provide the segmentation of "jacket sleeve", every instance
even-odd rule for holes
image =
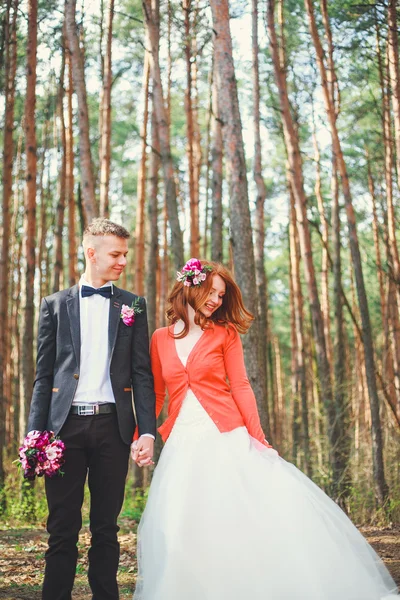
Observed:
[[[150,349],[151,363],[154,380],[154,386],[156,397],[156,416],[158,417],[162,410],[165,401],[166,393],[166,387],[165,382],[163,378],[162,372],[162,368],[158,349],[157,336],[157,330],[153,335],[151,341]]]
[[[46,427],[49,409],[52,393],[54,374],[54,367],[56,355],[56,327],[51,312],[51,310],[46,298],[43,298],[40,309],[37,344],[37,349],[36,372],[28,422],[27,431],[36,430],[43,431]]]
[[[135,407],[138,429],[138,434],[148,433],[156,436],[155,398],[154,391],[153,378],[151,368],[149,352],[149,342],[147,316],[146,305],[144,298],[140,298],[140,303],[142,311],[136,316],[132,339],[132,355],[131,372]]]
[[[241,414],[249,434],[263,444],[271,447],[266,440],[260,422],[255,396],[249,382],[246,372],[242,345],[240,337],[237,331],[230,327],[224,349],[224,355],[225,369],[228,377],[233,398]]]

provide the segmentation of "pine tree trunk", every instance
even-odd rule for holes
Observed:
[[[253,120],[254,142],[254,154],[253,175],[257,190],[255,224],[255,247],[254,247],[258,304],[258,322],[260,331],[261,343],[260,363],[262,371],[267,379],[267,348],[268,342],[267,337],[268,325],[267,321],[268,305],[267,279],[266,275],[264,246],[265,242],[265,212],[264,207],[267,195],[267,191],[262,172],[262,154],[260,124],[260,92],[259,69],[258,16],[258,0],[252,0],[252,60],[253,82]],[[270,437],[270,431],[268,408],[268,384],[265,388],[265,409],[268,426],[266,435]]]
[[[24,436],[34,377],[33,339],[34,335],[34,289],[36,234],[36,179],[37,169],[35,113],[36,99],[37,32],[37,0],[28,0],[28,26],[26,71],[27,77],[25,104],[25,118],[26,179],[24,197],[24,232],[22,256],[23,264],[22,291],[21,289],[23,322],[21,342],[22,346],[21,357],[22,366],[21,389],[21,419],[20,438]]]
[[[304,0],[309,20],[310,30],[316,52],[318,66],[320,70],[322,90],[332,138],[333,149],[338,165],[338,170],[340,174],[345,201],[350,241],[351,255],[354,271],[362,325],[365,362],[370,404],[372,419],[372,448],[376,499],[380,506],[384,505],[388,495],[388,490],[384,473],[382,431],[379,410],[379,399],[377,389],[372,333],[367,297],[365,288],[355,215],[346,165],[343,154],[336,124],[336,113],[328,87],[324,55],[315,20],[314,9],[312,0]]]
[[[109,187],[110,173],[111,151],[111,100],[112,78],[112,40],[114,7],[114,0],[109,0],[109,4],[107,16],[107,36],[106,51],[104,59],[104,68],[103,85],[101,107],[101,115],[100,160],[100,215],[107,218],[109,217]]]
[[[246,307],[257,316],[257,301],[254,256],[245,160],[239,104],[232,52],[232,41],[230,32],[228,0],[210,0],[213,19],[214,39],[214,52],[220,116],[223,124],[224,148],[229,178],[232,242],[236,279],[241,289]],[[256,397],[262,425],[266,432],[269,428],[266,395],[266,373],[262,371],[261,352],[261,334],[257,318],[243,341],[247,373]]]
[[[148,53],[146,51],[145,56],[143,76],[143,85],[142,83],[144,105],[143,118],[141,129],[141,159],[138,176],[137,195],[136,227],[135,236],[135,292],[139,295],[144,295],[144,275],[145,253],[145,211],[146,189],[147,167],[147,134],[149,114],[148,106],[149,104],[149,91],[150,65]],[[153,243],[150,237],[149,244]]]
[[[183,0],[182,4],[184,15],[184,31],[185,35],[184,48],[186,63],[186,78],[185,105],[187,136],[187,154],[188,166],[189,188],[190,216],[190,255],[196,258],[199,254],[199,217],[198,194],[196,197],[196,192],[194,162],[194,129],[192,99],[192,44],[191,37],[193,34],[191,26],[191,0]]]
[[[223,262],[223,218],[222,195],[223,173],[223,146],[221,120],[219,115],[218,102],[218,94],[216,82],[215,61],[213,62],[212,111],[213,109],[212,128],[212,138],[211,159],[212,181],[211,195],[212,201],[211,236],[211,254],[212,260],[219,262]]]
[[[332,197],[331,219],[332,233],[333,292],[334,320],[334,329],[335,333],[334,342],[334,396],[338,422],[340,423],[339,462],[342,475],[339,486],[339,504],[345,509],[345,501],[350,492],[351,477],[350,464],[349,404],[346,394],[346,372],[345,368],[346,360],[343,308],[341,250],[339,191],[338,187],[337,168],[335,157],[333,155],[332,166],[331,193]]]
[[[0,331],[0,493],[4,484],[3,449],[5,445],[5,419],[6,407],[10,400],[7,396],[7,390],[5,373],[6,363],[5,359],[7,351],[7,337],[9,317],[8,305],[9,285],[10,223],[11,225],[10,207],[12,192],[12,186],[14,114],[15,98],[15,81],[17,62],[17,22],[18,0],[8,1],[5,18],[4,44],[5,48],[5,68],[4,72],[5,84],[5,105],[3,151],[3,173],[2,182],[3,186],[2,203],[2,234],[0,264],[0,320],[1,324]]]
[[[290,188],[290,210],[289,233],[290,261],[291,284],[292,288],[293,298],[294,325],[296,340],[296,387],[296,402],[301,408],[301,416],[299,413],[298,418],[301,423],[301,443],[304,459],[305,471],[310,477],[312,473],[310,449],[308,408],[307,397],[307,387],[305,357],[304,332],[303,327],[304,320],[303,297],[300,275],[300,256],[297,224],[296,220],[295,201],[294,194]],[[298,428],[298,423],[293,425]],[[299,436],[297,430],[295,435]]]
[[[159,57],[159,38],[160,34],[159,21],[159,0],[143,0],[142,4],[147,34],[150,44],[150,61],[153,90],[153,100],[155,107],[157,119],[157,124],[164,177],[164,183],[166,194],[168,213],[168,218],[171,230],[172,244],[172,251],[174,259],[174,265],[176,269],[181,269],[184,262],[183,243],[183,239],[179,221],[177,199],[177,194],[170,143],[170,136],[168,119],[164,104]]]
[[[400,189],[400,77],[399,60],[398,37],[398,23],[397,10],[398,4],[397,0],[388,0],[388,54],[390,77],[390,82],[392,93],[392,102],[395,131],[396,155],[397,160],[396,164],[397,168],[398,185]],[[400,279],[397,279],[397,285],[400,285]]]
[[[63,50],[61,71],[59,89],[58,106],[58,110],[60,125],[61,147],[61,168],[59,173],[58,192],[58,199],[56,217],[54,252],[54,261],[53,282],[52,293],[59,291],[63,276],[63,237],[64,219],[66,196],[66,134],[64,114],[64,87],[65,65],[65,50]]]
[[[150,159],[149,176],[149,187],[147,213],[148,227],[146,265],[146,288],[147,310],[149,333],[151,336],[157,326],[157,278],[159,251],[158,236],[158,175],[160,162],[159,155],[159,147],[155,111],[153,105],[151,119],[151,143],[152,151]]]
[[[89,133],[89,121],[86,88],[84,72],[84,63],[77,32],[76,15],[76,0],[65,0],[65,8],[66,30],[71,60],[74,88],[76,92],[78,100],[79,146],[80,150],[81,186],[83,217],[85,226],[93,220],[97,215],[97,210],[95,198],[94,180]]]
[[[337,448],[337,442],[339,434],[333,400],[330,369],[326,347],[322,312],[320,304],[312,253],[311,239],[306,212],[306,197],[303,183],[302,162],[298,137],[291,112],[287,88],[285,69],[281,64],[278,42],[275,29],[274,0],[268,0],[267,11],[269,37],[276,82],[278,86],[282,120],[290,170],[290,181],[295,199],[296,216],[299,234],[302,259],[304,264],[305,276],[308,292],[317,359],[321,393],[327,416],[333,479],[335,483],[339,480]]]
[[[315,126],[314,113],[313,115],[313,133],[314,159],[316,167],[316,177],[314,189],[316,196],[322,231],[322,248],[321,271],[321,306],[324,322],[324,330],[328,359],[331,369],[333,365],[333,358],[332,343],[330,327],[330,312],[329,289],[329,230],[328,223],[325,212],[324,201],[322,195],[321,168],[320,161],[320,155]]]
[[[206,118],[206,146],[205,150],[206,164],[206,173],[205,192],[206,196],[205,201],[204,222],[203,245],[202,256],[206,258],[209,254],[208,250],[209,246],[209,234],[210,194],[211,166],[210,152],[211,144],[211,133],[212,111],[212,99],[213,77],[213,66],[212,64],[208,76],[208,91],[209,103]]]
[[[76,214],[74,190],[74,171],[73,124],[72,98],[73,88],[72,70],[69,51],[66,47],[66,65],[68,69],[68,87],[66,92],[67,96],[66,143],[66,199],[68,207],[68,229],[69,251],[68,273],[69,277],[69,286],[75,285],[77,278],[77,252],[76,229]]]
[[[43,125],[42,134],[42,152],[38,192],[39,206],[40,211],[39,214],[38,239],[37,248],[37,267],[39,274],[39,294],[41,299],[45,294],[45,288],[47,284],[47,274],[45,270],[45,257],[47,226],[47,209],[48,189],[45,193],[44,184],[44,178],[46,163],[46,158],[48,153],[49,137],[48,128],[49,130],[49,122],[47,119]],[[49,183],[50,177],[48,177],[47,187],[49,187]]]

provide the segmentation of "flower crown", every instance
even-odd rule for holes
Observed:
[[[212,271],[212,267],[207,265],[203,266],[199,260],[195,258],[191,258],[184,266],[181,271],[177,271],[177,275],[176,280],[182,282],[185,286],[189,287],[193,285],[196,286],[200,285],[206,278],[208,272]]]

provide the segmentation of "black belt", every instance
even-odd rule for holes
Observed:
[[[92,404],[80,405],[72,406],[69,414],[77,415],[82,416],[92,416],[100,414],[108,414],[116,412],[116,407],[115,403],[105,403],[103,404]]]

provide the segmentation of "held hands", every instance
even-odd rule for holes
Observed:
[[[141,436],[138,440],[134,441],[131,445],[131,456],[138,466],[141,467],[152,465],[154,465],[152,459],[154,451],[154,441],[151,437],[145,436]]]

